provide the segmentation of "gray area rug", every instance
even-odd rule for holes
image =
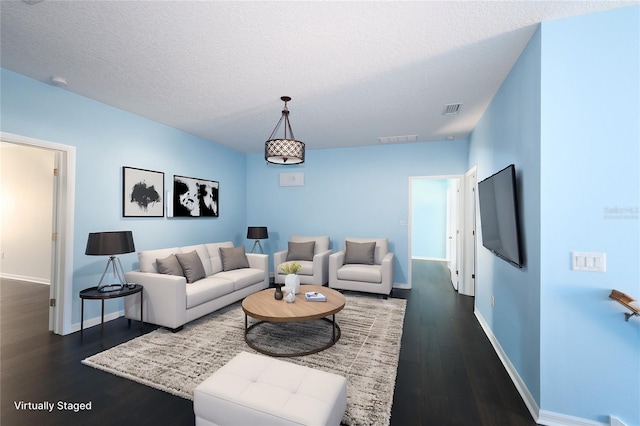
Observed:
[[[384,299],[374,296],[346,293],[346,307],[335,316],[342,331],[341,339],[331,348],[315,354],[293,358],[279,358],[286,361],[342,375],[347,378],[347,406],[343,423],[349,425],[389,425],[406,303],[403,299]],[[185,325],[182,331],[173,333],[165,329],[159,329],[83,360],[83,364],[192,400],[194,388],[241,351],[255,353],[244,341],[244,315],[239,302]],[[296,351],[320,346],[331,338],[331,325],[324,321],[318,320],[301,323],[289,323],[261,324],[249,334],[255,338],[252,342],[278,353],[284,348]],[[249,317],[249,326],[255,321]]]

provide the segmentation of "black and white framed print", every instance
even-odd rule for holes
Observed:
[[[174,175],[173,190],[173,200],[168,202],[173,202],[173,217],[219,217],[219,182],[182,176]]]
[[[164,173],[160,172],[129,167],[123,167],[123,217],[164,217]]]

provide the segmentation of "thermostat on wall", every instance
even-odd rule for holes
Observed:
[[[280,173],[280,186],[304,186],[304,173]]]

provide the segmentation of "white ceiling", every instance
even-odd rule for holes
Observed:
[[[295,136],[312,149],[379,144],[378,137],[416,135],[418,142],[467,138],[540,22],[640,3],[636,1],[501,1],[331,2],[309,1],[287,2],[203,1],[72,1],[50,0],[31,5],[19,0],[1,0],[1,67],[47,83],[55,75],[68,80],[68,90],[249,154],[260,152],[281,114],[283,95],[291,96],[290,118]],[[459,115],[443,116],[444,104],[463,103]]]

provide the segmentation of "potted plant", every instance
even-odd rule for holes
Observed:
[[[294,294],[298,294],[300,290],[300,279],[297,274],[302,268],[301,264],[296,261],[285,263],[280,265],[279,269],[286,274],[284,291],[289,292]]]

